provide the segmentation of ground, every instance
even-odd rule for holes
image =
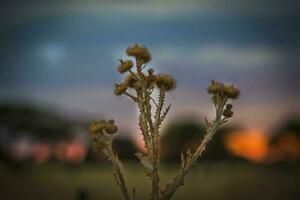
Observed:
[[[300,199],[300,167],[296,165],[256,165],[244,163],[213,163],[200,163],[192,169],[185,182],[185,185],[178,190],[174,196],[174,200],[198,200],[286,200],[295,200]],[[0,199],[7,200],[74,200],[87,195],[89,200],[115,200],[122,199],[121,194],[115,183],[112,175],[110,166],[106,163],[99,163],[87,164],[77,167],[67,165],[53,164],[46,164],[27,166],[21,169],[16,169],[0,163]],[[149,181],[144,175],[137,163],[126,163],[128,181],[131,188],[136,185],[137,200],[149,199]],[[164,165],[161,170],[162,178],[161,183],[164,184],[168,180],[176,173],[177,167],[173,165]]]

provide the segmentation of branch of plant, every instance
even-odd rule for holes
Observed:
[[[151,60],[151,55],[147,48],[136,44],[126,49],[127,55],[135,58],[135,71],[132,70],[134,63],[132,60],[120,60],[120,64],[118,70],[121,74],[128,73],[123,82],[115,84],[114,93],[118,96],[125,95],[136,103],[139,111],[138,122],[143,138],[147,152],[143,153],[141,152],[135,153],[148,176],[152,179],[152,200],[169,200],[173,195],[179,186],[183,185],[185,176],[196,161],[203,153],[207,144],[212,138],[219,126],[227,121],[233,115],[232,104],[226,104],[228,99],[237,99],[239,96],[239,90],[232,84],[224,84],[216,81],[212,81],[207,90],[211,96],[216,109],[216,116],[214,121],[210,122],[206,121],[207,129],[203,139],[199,145],[193,153],[189,150],[185,154],[181,153],[181,170],[171,183],[167,185],[165,191],[160,191],[159,186],[159,176],[158,171],[160,159],[160,126],[166,117],[170,108],[171,104],[162,112],[165,102],[165,96],[167,92],[170,93],[176,89],[176,81],[171,75],[165,74],[156,74],[152,68],[149,68],[147,74],[142,71],[146,68],[146,64]],[[124,176],[123,165],[116,154],[112,150],[112,135],[116,133],[118,129],[114,124],[114,120],[101,120],[93,123],[89,129],[92,139],[92,143],[96,150],[102,151],[112,163],[114,167],[114,177],[121,190],[125,200],[136,200],[135,189],[132,190],[132,197],[129,195]],[[152,96],[155,89],[159,90],[159,95],[156,101]],[[152,105],[155,104],[155,113],[152,112]],[[227,108],[224,110],[224,105]]]
[[[206,132],[203,139],[199,145],[196,149],[193,154],[189,155],[189,152],[187,155],[181,162],[183,162],[181,166],[183,166],[182,167],[179,173],[173,180],[174,181],[169,184],[167,184],[165,191],[161,191],[161,199],[164,200],[169,200],[180,186],[184,185],[184,181],[185,177],[190,170],[192,166],[202,154],[205,150],[206,146],[215,134],[217,129],[223,122],[223,120],[221,120],[223,109],[226,102],[226,100],[224,100],[219,102],[217,107],[216,108],[216,112],[217,114],[214,121],[211,123],[207,123],[208,125]]]

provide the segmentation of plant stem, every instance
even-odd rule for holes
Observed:
[[[119,159],[117,155],[115,155],[111,146],[111,144],[108,150],[109,150],[109,158],[111,161],[112,162],[115,173],[117,184],[118,184],[120,188],[122,193],[125,200],[131,200],[131,198],[128,192],[127,186],[125,181],[123,169],[123,165]]]
[[[224,101],[220,101],[216,109],[216,115],[215,119],[212,124],[208,127],[207,128],[205,136],[196,150],[190,158],[187,158],[186,162],[180,172],[173,180],[173,182],[167,185],[165,190],[161,192],[161,199],[164,200],[168,200],[173,196],[175,192],[180,186],[184,185],[184,179],[187,173],[188,173],[192,166],[202,154],[205,150],[208,143],[212,138],[215,134],[218,127],[222,124],[222,120],[221,119],[224,106],[227,100],[225,99]]]

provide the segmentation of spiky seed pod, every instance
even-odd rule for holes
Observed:
[[[128,60],[124,61],[120,60],[120,65],[118,67],[118,72],[120,73],[124,73],[130,70],[133,66],[133,62],[130,60]]]
[[[148,68],[148,76],[146,76],[146,81],[147,79],[148,84],[150,84],[150,85],[156,81],[156,75],[154,75],[154,71],[151,67],[149,70]]]
[[[156,85],[159,89],[167,91],[175,90],[176,88],[176,81],[171,75],[165,74],[158,74],[160,75],[156,75]]]
[[[155,83],[156,79],[156,76],[152,74],[147,76],[146,77],[147,83],[150,84]]]
[[[151,55],[146,47],[141,46],[137,44],[134,45],[129,47],[128,47],[126,51],[127,55],[130,56],[136,57],[136,58],[141,60],[145,63],[149,62],[151,59]]]
[[[123,94],[128,88],[128,86],[126,84],[122,83],[120,84],[115,84],[114,92],[116,96],[119,96]]]
[[[128,87],[133,88],[135,83],[136,83],[137,79],[131,74],[129,74],[125,77],[124,81],[124,85],[125,83]]]
[[[207,89],[207,91],[209,94],[213,94],[222,93],[224,88],[224,84],[213,80]]]
[[[233,111],[230,109],[225,109],[223,112],[223,116],[227,118],[231,118],[233,115]]]
[[[149,70],[148,68],[148,74],[150,75],[154,74],[154,69],[150,68]]]
[[[108,123],[114,125],[115,122],[114,119],[110,119],[109,121],[108,119]]]
[[[151,54],[150,54],[146,48],[147,51],[143,52],[139,57],[139,60],[140,58],[143,62],[144,63],[148,63],[152,58]]]
[[[229,97],[227,98],[236,99],[239,97],[240,93],[239,89],[237,88],[233,85],[226,85],[224,88],[224,94],[227,96]]]
[[[90,131],[88,132],[92,135],[100,134],[104,132],[103,131],[106,127],[106,121],[104,120],[99,120],[101,121],[96,121],[91,124],[88,130]]]
[[[127,48],[126,52],[128,56],[134,56],[141,55],[145,50],[146,52],[146,48],[141,46],[137,44],[134,44],[134,45]]]
[[[226,109],[227,109],[231,110],[233,106],[232,104],[226,104]]]
[[[118,130],[117,126],[113,125],[115,124],[107,123],[105,129],[104,129],[107,134],[115,134]]]
[[[134,89],[137,91],[141,91],[143,89],[143,85],[141,81],[136,81],[134,85]]]

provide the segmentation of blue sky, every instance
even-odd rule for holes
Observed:
[[[198,116],[205,114],[211,117],[213,109],[205,92],[210,80],[215,79],[236,84],[241,88],[242,94],[241,99],[237,102],[235,122],[242,123],[245,127],[270,128],[283,118],[292,113],[299,113],[300,108],[298,103],[300,99],[299,91],[300,15],[300,6],[294,1],[249,1],[245,0],[239,1],[212,0],[163,1],[66,1],[22,1],[11,1],[3,4],[0,9],[0,54],[0,101],[25,101],[52,106],[71,113],[82,113],[115,118],[122,127],[132,131],[136,129],[134,120],[136,113],[132,104],[123,97],[114,97],[112,88],[115,82],[121,80],[121,76],[116,72],[117,60],[125,57],[124,50],[131,44],[137,43],[147,46],[154,56],[149,66],[154,67],[159,72],[169,72],[178,80],[178,90],[171,95],[169,100],[173,103],[171,118],[192,113]]]

